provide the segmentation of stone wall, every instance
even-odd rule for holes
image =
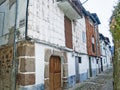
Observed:
[[[31,85],[35,84],[35,48],[34,43],[28,42],[25,41],[25,42],[18,43],[17,54],[19,62],[18,71],[17,80],[17,84],[20,86],[24,86]]]
[[[18,68],[18,73],[16,77],[17,77],[17,84],[18,88],[22,88],[20,87],[23,86],[31,85],[35,84],[35,56],[34,58],[35,54],[34,43],[29,42],[25,41],[23,42],[19,42],[17,45],[17,58],[19,63]],[[11,46],[1,46],[0,49],[0,90],[10,90],[11,86],[11,73],[12,67],[13,51],[13,47]]]
[[[83,16],[84,17],[75,21],[77,22],[74,22],[73,27],[74,28],[73,33],[73,43],[75,51],[85,53],[87,53],[86,40],[86,30],[85,17]],[[83,36],[85,40],[84,42],[83,40]],[[85,32],[85,36],[83,35]],[[84,32],[84,33],[83,34],[83,32]]]
[[[62,65],[61,70],[61,75],[62,73],[61,77],[62,83],[61,81],[62,87],[63,88],[68,88],[68,83],[69,85],[68,78],[68,67],[67,54],[66,52],[62,52],[54,50],[53,51],[49,49],[46,49],[45,52],[45,67],[44,71],[45,69],[44,75],[45,79],[44,77],[45,90],[49,90],[49,86],[50,88],[49,83],[49,61],[51,56],[59,56],[61,59],[62,64],[61,67]]]
[[[56,0],[30,0],[29,4],[28,13],[29,11],[28,22],[28,36],[35,39],[40,40],[54,44],[61,46],[65,46],[65,42],[64,25],[64,14],[60,9],[57,4]]]
[[[10,83],[11,75],[11,70],[12,64],[13,52],[13,48],[9,46],[3,46],[1,47],[0,48],[0,90],[10,90],[10,89],[11,81]]]

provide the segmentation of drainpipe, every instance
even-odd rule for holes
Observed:
[[[11,82],[11,90],[16,90],[16,78],[18,65],[17,60],[17,52],[16,45],[17,47],[16,42],[16,36],[17,26],[18,12],[18,0],[16,0],[15,14],[15,21],[14,32],[14,36],[13,49],[13,55],[12,68]]]
[[[26,21],[25,34],[25,40],[28,40],[29,39],[27,35],[28,29],[28,12],[29,0],[27,0],[26,13]]]
[[[18,7],[19,3],[18,5],[18,0],[16,0],[15,14],[15,20],[14,33],[14,37],[13,50],[13,55],[12,68],[11,82],[11,90],[16,90],[16,76],[18,71],[18,67],[17,56],[17,45],[16,42],[17,44],[16,39],[17,32],[16,34],[17,29],[17,25],[18,15]],[[28,20],[28,8],[29,0],[27,0],[26,14],[26,25],[25,34],[25,38],[27,38],[27,34]]]

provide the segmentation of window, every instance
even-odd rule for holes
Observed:
[[[94,43],[94,36],[92,36],[92,51],[95,52]]]
[[[98,59],[96,59],[96,64],[98,64]]]
[[[92,44],[94,44],[94,36],[92,36]]]
[[[83,30],[82,34],[82,38],[84,44],[86,41],[86,34]]]
[[[78,62],[81,63],[82,63],[81,57],[78,57]]]
[[[72,35],[72,24],[70,19],[65,16],[65,21],[64,19],[65,27],[65,41],[66,47],[73,49],[71,48],[73,48]]]

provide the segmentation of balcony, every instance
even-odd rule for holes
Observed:
[[[78,19],[82,17],[81,8],[80,9],[81,5],[81,4],[79,0],[57,0],[58,2],[58,6],[70,20],[74,20]]]

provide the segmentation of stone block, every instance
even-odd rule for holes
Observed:
[[[68,75],[68,64],[63,64],[63,77],[67,77]]]
[[[68,63],[67,53],[65,52],[63,52],[64,62],[64,63]]]
[[[45,73],[44,77],[46,78],[49,78],[49,64],[47,65],[45,65],[45,70],[44,68],[45,72],[44,75]]]
[[[35,84],[35,74],[20,74],[20,72],[17,76],[17,79],[18,85],[26,86],[27,85],[31,85]]]
[[[33,46],[23,45],[25,46],[19,46],[17,49],[17,53],[18,57],[21,56],[35,56],[35,47]]]
[[[62,53],[58,51],[55,51],[54,49],[53,54],[53,55],[58,56],[62,56]]]
[[[3,84],[2,84],[3,81],[2,79],[0,79],[0,90],[4,90],[2,88],[3,87]],[[1,78],[1,77],[0,77]]]
[[[13,58],[13,49],[12,47],[9,51],[9,58]]]
[[[47,49],[45,50],[45,54],[44,58],[45,56],[45,61],[48,62],[49,62],[50,57],[52,54],[51,50]]]
[[[45,90],[49,90],[49,79],[45,80],[44,79],[45,86]]]
[[[20,67],[20,72],[35,72],[35,59],[33,58],[23,58],[21,59],[20,60],[20,65],[19,63]]]
[[[63,88],[68,88],[68,82],[63,82]]]
[[[2,81],[3,85],[3,87],[6,88],[10,88],[10,83],[11,85],[10,81],[10,77],[8,78],[3,79],[3,83]],[[6,90],[6,89],[5,88],[5,90]]]

